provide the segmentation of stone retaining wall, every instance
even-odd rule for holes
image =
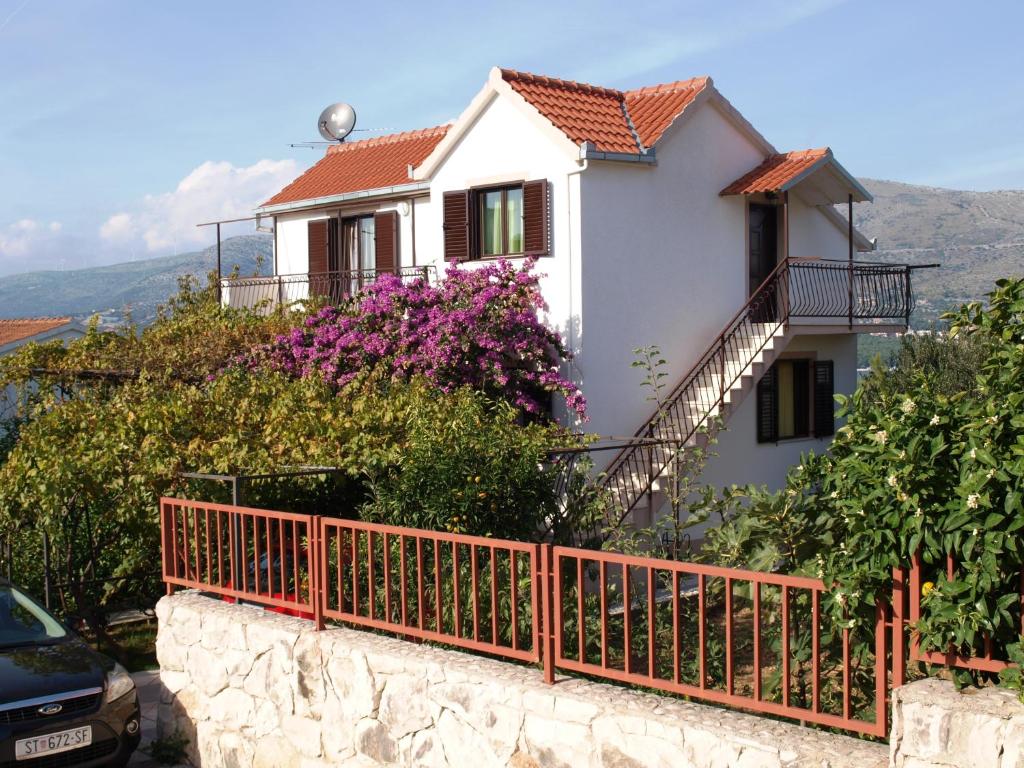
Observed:
[[[959,693],[951,682],[933,678],[912,683],[894,691],[893,718],[890,742],[891,764],[895,768],[1024,768],[1024,706],[1011,691],[999,688],[967,689]]]
[[[536,669],[348,629],[312,630],[311,623],[186,592],[160,600],[157,650],[164,689],[158,713],[159,733],[183,732],[190,740],[190,758],[196,766],[256,766],[266,768],[397,765],[466,768],[508,767],[635,768],[678,766],[686,768],[880,768],[888,763],[886,747],[750,715],[567,677],[548,687]]]

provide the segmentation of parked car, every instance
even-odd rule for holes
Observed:
[[[75,633],[22,590],[0,578],[0,768],[38,768],[112,766],[125,765],[141,739],[138,698],[133,679],[122,666],[93,650]]]

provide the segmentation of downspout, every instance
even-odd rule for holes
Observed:
[[[566,173],[567,189],[567,221],[569,228],[567,243],[569,267],[569,303],[570,313],[568,335],[568,348],[572,353],[576,347],[576,340],[575,325],[573,319],[576,308],[575,303],[572,240],[573,241],[571,226],[572,212],[571,177],[582,174],[589,166],[589,160],[583,157],[586,144],[581,149],[581,158],[578,162],[578,168]],[[583,372],[578,366],[574,354],[570,361],[570,369],[577,375],[581,385],[583,380]],[[583,226],[581,208],[580,213],[580,234],[582,243]],[[582,189],[579,202],[582,203]],[[581,283],[582,281],[582,262],[581,265]],[[581,317],[577,312],[576,317]]]

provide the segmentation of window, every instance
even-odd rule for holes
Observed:
[[[479,257],[490,257],[508,255],[517,255],[523,253],[523,185],[480,190],[476,194],[479,238],[478,249]]]
[[[444,257],[446,261],[459,261],[506,256],[549,256],[549,192],[547,180],[539,179],[516,184],[475,189],[454,190],[443,193]]]
[[[757,440],[761,443],[812,436],[822,437],[834,434],[834,369],[832,361],[817,361],[806,359],[786,359],[777,361],[757,384]]]

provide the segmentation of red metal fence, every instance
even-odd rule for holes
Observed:
[[[919,637],[914,632],[909,640],[909,661],[919,662],[990,673],[997,673],[1010,666],[1009,662],[995,657],[993,637],[985,632],[977,646],[966,653],[964,648],[956,649],[952,647],[946,651],[922,649]],[[909,571],[908,602],[910,623],[915,624],[921,619],[923,591],[927,571],[918,552],[913,558]],[[1017,576],[1017,587],[1020,597],[1016,609],[1019,614],[1019,634],[1024,636],[1024,570]],[[955,558],[948,554],[944,564],[938,566],[939,572],[950,582],[956,578],[957,566]],[[937,581],[938,574],[932,574]]]
[[[866,629],[836,619],[822,606],[829,590],[817,579],[531,543],[485,538],[193,501],[161,499],[163,577],[168,586],[194,588],[314,620],[320,628],[326,618],[414,639],[433,641],[528,663],[542,663],[546,680],[553,683],[556,669],[657,689],[715,703],[876,736],[886,736],[888,692],[905,681],[906,660],[956,665],[990,673],[1007,665],[993,658],[990,640],[976,657],[922,650],[913,633],[907,647],[905,631],[920,618],[922,568],[919,557],[910,572],[894,569],[892,601],[881,595]],[[949,559],[946,570],[952,579],[955,564]]]
[[[320,519],[323,617],[420,639],[434,641],[527,662],[540,662],[540,545],[327,518]]]
[[[169,589],[173,586],[202,589],[231,599],[253,602],[281,612],[314,619],[321,625],[317,559],[319,554],[317,517],[305,515],[186,500],[163,498],[161,502],[162,564],[163,578]]]

